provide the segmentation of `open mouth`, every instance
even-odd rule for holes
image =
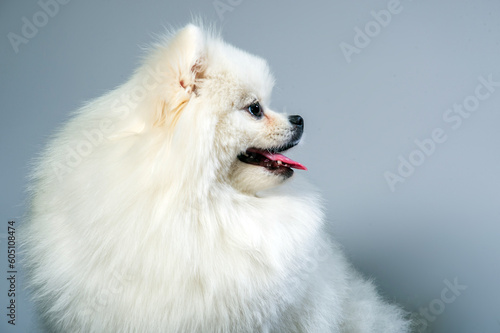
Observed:
[[[263,167],[272,172],[289,178],[293,173],[293,169],[307,170],[307,168],[301,164],[279,153],[291,147],[286,147],[283,149],[268,149],[248,148],[245,152],[238,155],[238,159],[242,162]]]

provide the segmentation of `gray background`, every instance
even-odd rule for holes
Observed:
[[[444,111],[474,94],[480,75],[500,82],[500,1],[459,1],[401,0],[400,10],[348,63],[340,48],[342,42],[354,45],[355,27],[362,29],[375,18],[369,12],[387,9],[389,1],[279,1],[221,0],[230,8],[219,16],[213,1],[72,1],[60,7],[16,53],[6,35],[11,32],[22,36],[23,16],[33,23],[33,16],[42,10],[36,1],[2,0],[0,4],[0,30],[1,172],[0,277],[6,276],[7,260],[5,235],[9,218],[22,223],[25,177],[30,159],[38,152],[49,134],[68,118],[68,112],[125,81],[137,64],[143,47],[167,26],[181,27],[195,14],[217,24],[228,42],[268,59],[277,79],[272,107],[303,115],[306,121],[305,144],[290,155],[310,168],[302,173],[321,189],[325,199],[328,219],[336,239],[342,243],[348,256],[363,273],[376,279],[384,295],[412,310],[430,306],[440,313],[432,323],[435,332],[468,333],[500,332],[500,264],[499,260],[500,182],[499,171],[500,156],[500,86],[455,130],[443,120]],[[407,159],[418,148],[413,141],[428,139],[435,128],[441,128],[447,137],[403,183],[398,183],[392,193],[383,175],[387,171],[397,173],[400,155]],[[37,332],[36,318],[18,279],[17,326],[6,324],[7,280],[0,278],[0,332]],[[455,278],[468,288],[443,309],[439,308],[442,293]]]

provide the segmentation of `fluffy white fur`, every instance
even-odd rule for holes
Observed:
[[[348,265],[336,245],[328,241],[323,226],[323,216],[317,195],[295,180],[289,181],[262,168],[240,162],[236,156],[250,147],[266,148],[282,145],[290,138],[293,128],[285,115],[274,112],[268,107],[273,80],[265,61],[226,44],[214,34],[193,25],[189,25],[157,45],[128,82],[85,106],[57,133],[39,159],[32,175],[30,217],[23,231],[26,262],[35,300],[49,331],[66,332],[362,332],[401,333],[410,331],[402,310],[381,300],[370,282],[363,279]],[[254,101],[259,101],[266,114],[258,120],[244,109]]]

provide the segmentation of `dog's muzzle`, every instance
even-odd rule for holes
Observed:
[[[304,130],[304,122],[303,118],[299,115],[292,115],[288,117],[289,122],[293,125],[293,134],[290,140],[290,146],[294,146],[299,142]]]

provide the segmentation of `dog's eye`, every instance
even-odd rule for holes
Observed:
[[[261,105],[260,106],[259,102],[254,102],[256,103],[253,103],[247,107],[248,112],[257,118],[261,118],[263,115],[263,113]]]

